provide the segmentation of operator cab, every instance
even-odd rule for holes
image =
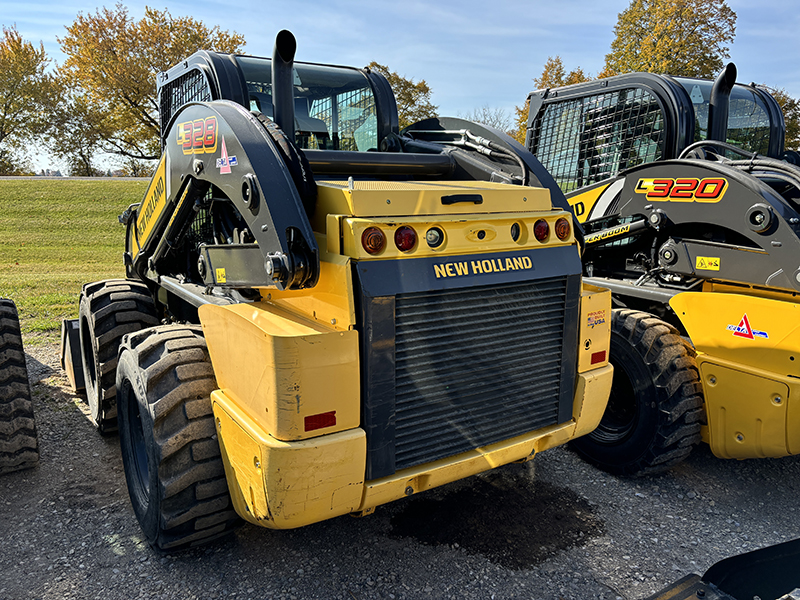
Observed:
[[[623,170],[651,162],[678,158],[687,147],[696,142],[715,139],[735,145],[743,150],[774,158],[783,158],[785,127],[781,110],[774,98],[763,88],[752,85],[734,84],[730,86],[728,98],[718,117],[725,120],[716,128],[721,134],[714,134],[709,121],[711,98],[715,81],[646,73],[633,73],[559,88],[539,90],[531,93],[526,146],[552,174],[563,191],[569,193],[614,177]],[[735,67],[729,65],[728,69],[735,75]]]

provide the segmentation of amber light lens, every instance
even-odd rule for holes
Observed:
[[[562,242],[569,237],[570,230],[571,228],[568,220],[562,217],[556,222],[556,226],[554,228],[556,233],[556,237],[562,241]]]
[[[562,241],[567,239],[570,235],[571,227],[569,221],[565,218],[559,218],[556,222],[554,229],[557,237]]]
[[[541,242],[545,241],[549,235],[549,226],[546,220],[540,219],[535,222],[533,229],[534,235],[537,240]]]
[[[383,232],[378,227],[368,227],[362,234],[362,245],[367,252],[372,255],[377,254],[383,250],[386,244],[386,238]]]
[[[408,226],[402,226],[395,231],[394,240],[398,249],[404,252],[407,252],[411,250],[415,247],[417,240],[417,235],[414,229]]]

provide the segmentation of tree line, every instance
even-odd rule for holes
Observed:
[[[0,174],[27,174],[31,169],[25,152],[34,142],[45,146],[52,154],[67,163],[70,175],[102,175],[96,164],[100,153],[115,154],[125,175],[148,175],[160,149],[155,76],[199,49],[241,54],[246,44],[242,34],[208,26],[191,17],[174,17],[170,12],[147,8],[141,20],[133,20],[120,2],[113,9],[103,8],[92,14],[80,14],[58,41],[67,60],[53,68],[43,46],[24,40],[14,26],[4,27],[0,47]],[[593,77],[578,66],[568,72],[560,56],[549,57],[533,82],[537,88],[557,87],[634,71],[643,71],[712,79],[722,68],[735,35],[737,14],[722,0],[633,0],[618,16],[613,40],[602,71]],[[432,103],[432,91],[426,81],[407,78],[374,61],[368,67],[386,76],[395,91],[401,127],[436,114],[439,108]],[[524,143],[528,109],[526,100],[511,113],[485,105],[461,116],[507,132]],[[800,141],[800,103],[782,89],[770,89],[785,111],[787,148],[797,148]]]

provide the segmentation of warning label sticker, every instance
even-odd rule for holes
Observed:
[[[707,270],[720,271],[720,258],[716,257],[706,257],[698,256],[696,259],[695,268],[701,270]]]

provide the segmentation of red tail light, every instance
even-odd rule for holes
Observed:
[[[533,229],[534,235],[537,240],[541,242],[545,241],[549,235],[549,226],[546,220],[540,219],[535,222]]]
[[[408,226],[402,226],[395,231],[394,239],[397,248],[403,252],[407,252],[411,250],[415,247],[417,240],[417,235],[414,229]]]

